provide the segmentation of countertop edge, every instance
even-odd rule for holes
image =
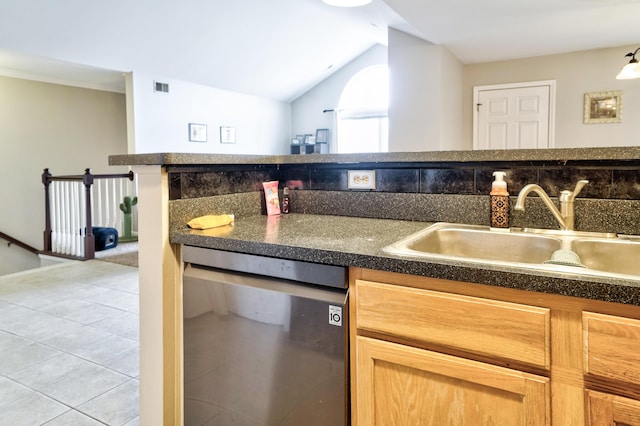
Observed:
[[[295,164],[327,164],[421,162],[490,162],[513,161],[553,161],[557,162],[599,160],[637,161],[640,157],[640,147],[610,147],[606,148],[563,148],[508,150],[472,150],[375,153],[341,154],[277,155],[210,154],[182,153],[156,153],[109,155],[110,166],[157,165],[163,166],[178,165],[242,165],[262,164],[266,165]]]
[[[383,253],[348,253],[318,248],[253,241],[246,241],[230,238],[199,235],[193,234],[188,229],[171,231],[169,239],[172,243],[280,258],[313,262],[348,267],[356,267],[486,285],[587,299],[640,306],[640,281],[604,277],[567,274],[554,271],[540,271],[508,266],[495,266],[489,267],[468,262],[444,262],[427,259],[403,258]]]

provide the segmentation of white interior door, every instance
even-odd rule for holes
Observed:
[[[553,147],[555,91],[555,81],[550,81],[474,87],[474,149],[523,149],[548,148]]]

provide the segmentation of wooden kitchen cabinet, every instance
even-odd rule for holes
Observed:
[[[350,311],[352,422],[353,426],[394,425],[487,425],[492,424],[525,425],[640,425],[640,307],[498,287],[362,269],[350,269]]]
[[[357,380],[357,390],[358,424],[386,426],[433,425],[549,425],[549,379],[504,368],[366,337],[356,337],[357,366],[362,371]]]
[[[357,285],[357,326],[359,330],[367,330],[408,339],[421,343],[439,345],[492,357],[498,357],[546,369],[550,368],[550,316],[549,309],[461,295],[360,280]]]
[[[640,321],[635,319],[589,312],[583,312],[584,354],[583,361],[585,374],[593,379],[594,385],[600,388],[610,386],[614,392],[618,389],[628,392],[638,391],[637,386],[640,381]],[[591,426],[626,425],[640,425],[640,401],[608,393],[586,390],[586,400],[587,424]]]
[[[584,370],[586,374],[598,376],[632,384],[640,382],[640,321],[623,317],[587,312],[583,312],[584,350]]]
[[[592,426],[617,426],[640,425],[640,401],[632,399],[594,391],[586,391],[587,418],[587,425]]]

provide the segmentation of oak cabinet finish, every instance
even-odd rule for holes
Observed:
[[[390,425],[496,425],[640,425],[640,307],[505,288],[356,268],[350,268],[350,311],[352,426]]]
[[[606,315],[589,312],[583,312],[584,347],[584,373],[631,383],[640,383],[640,321],[616,316]]]
[[[590,426],[615,426],[640,425],[640,401],[598,392],[594,391],[586,391],[587,417],[587,424]]]
[[[583,366],[585,375],[594,378],[594,386],[600,388],[609,385],[616,387],[609,392],[615,392],[619,389],[625,392],[633,393],[640,382],[640,320],[589,312],[583,312],[582,318],[583,328],[584,347]],[[591,426],[614,426],[640,425],[640,400],[616,395],[609,393],[586,390],[586,400],[587,424]]]
[[[487,364],[407,346],[359,336],[356,340],[356,347],[358,367],[364,371],[357,380],[358,405],[358,424],[382,426],[439,425],[540,425],[549,424],[549,379]]]
[[[549,309],[472,297],[399,286],[395,286],[360,280],[358,284],[357,311],[357,329],[375,331],[427,343],[431,343],[486,355],[519,361],[546,369],[550,368],[550,316]]]

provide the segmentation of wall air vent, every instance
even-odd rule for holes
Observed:
[[[161,92],[168,93],[169,91],[169,87],[168,83],[165,83],[154,81],[154,91],[157,92]]]

